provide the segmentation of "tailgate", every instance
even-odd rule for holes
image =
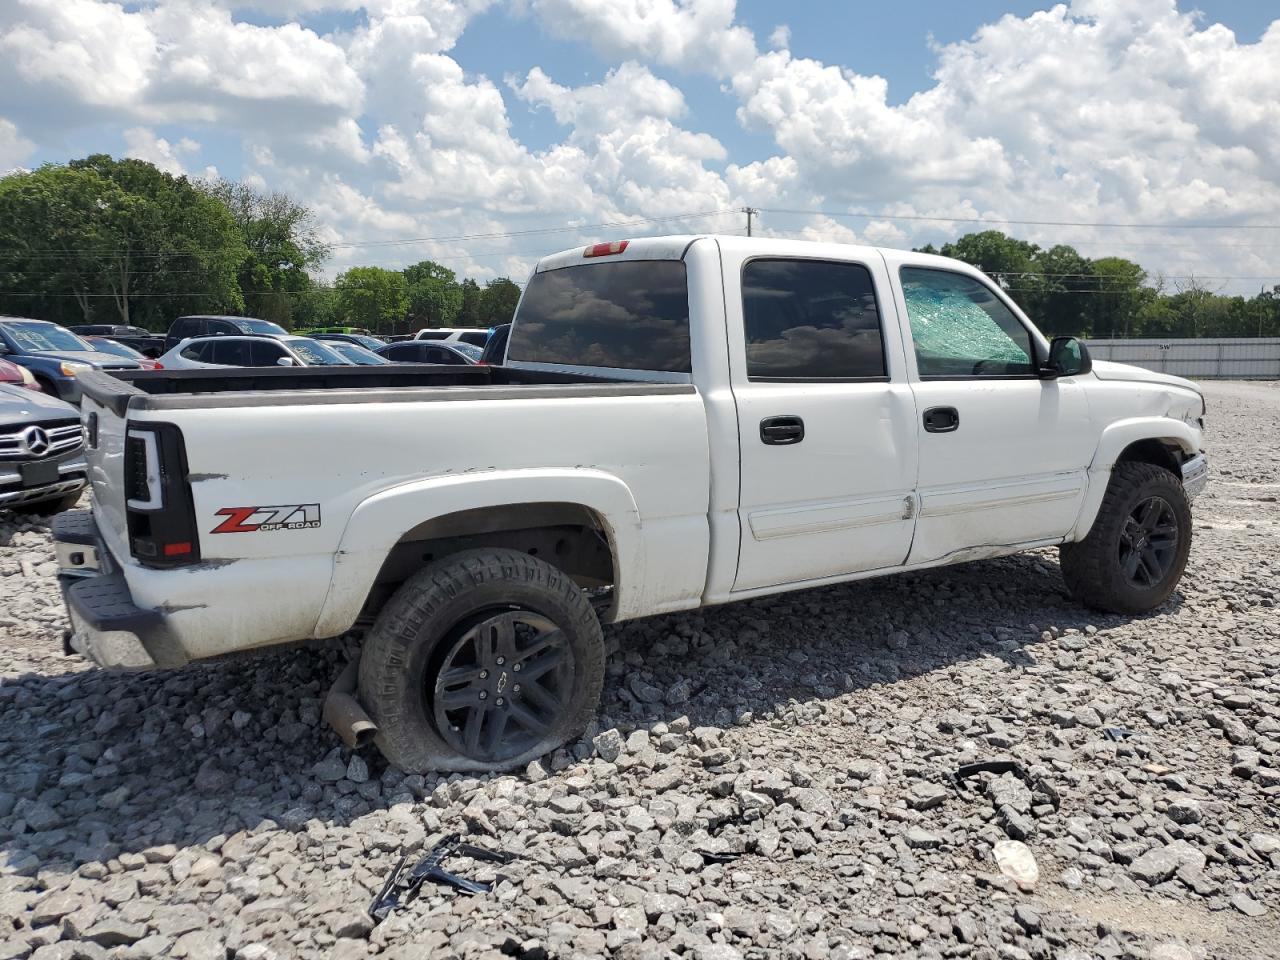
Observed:
[[[136,391],[107,374],[92,372],[80,376],[82,392],[81,417],[86,435],[85,455],[92,492],[92,506],[100,534],[114,555],[122,560],[129,556],[124,477],[124,456],[127,425],[128,398]]]

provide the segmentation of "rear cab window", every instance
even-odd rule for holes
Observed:
[[[632,260],[574,265],[535,273],[527,286],[512,327],[507,352],[507,363],[564,365],[688,375],[691,371],[690,324],[687,274],[684,262],[675,260]]]

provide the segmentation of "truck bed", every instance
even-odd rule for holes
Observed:
[[[436,366],[423,364],[388,367],[229,368],[224,370],[119,371],[114,374],[87,372],[79,378],[84,394],[121,417],[128,410],[156,410],[219,407],[400,402],[442,400],[609,396],[628,396],[695,392],[692,384],[657,383],[613,377],[555,373],[486,366]]]

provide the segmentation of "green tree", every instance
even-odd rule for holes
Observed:
[[[465,327],[478,327],[483,324],[482,311],[482,292],[477,282],[469,278],[465,278],[460,285],[462,298],[458,321],[459,325]]]
[[[246,311],[251,315],[289,326],[294,324],[294,304],[313,286],[309,271],[320,266],[329,256],[329,248],[321,239],[311,210],[282,192],[263,192],[248,184],[224,179],[200,184],[203,191],[223,204],[230,212],[248,253],[239,266],[237,276]]]
[[[425,260],[405,268],[403,272],[408,285],[409,312],[414,321],[426,326],[441,327],[454,326],[463,305],[463,291],[453,271],[433,261]]]
[[[15,173],[0,179],[0,286],[8,310],[66,322],[86,321],[133,323],[161,330],[178,313],[208,311],[239,312],[244,306],[235,272],[247,251],[225,206],[182,177],[174,177],[143,161],[95,155],[63,166],[46,165],[34,171]]]
[[[385,327],[390,328],[404,320],[409,304],[408,285],[403,272],[370,266],[351,268],[338,276],[334,285],[334,319],[339,322],[376,331]]]
[[[480,305],[481,326],[490,326],[510,322],[514,315],[521,293],[520,287],[508,278],[498,278],[487,283],[481,292]]]
[[[1039,248],[1034,244],[1012,238],[996,229],[965,235],[953,243],[944,244],[940,251],[941,255],[958,259],[977,267],[1006,286],[1017,288],[1027,286],[1039,272],[1035,260]]]
[[[1107,257],[1092,261],[1092,268],[1098,291],[1091,297],[1089,316],[1089,335],[1096,338],[1129,337],[1137,333],[1139,314],[1143,307],[1154,295],[1154,291],[1144,285],[1148,275],[1137,263],[1118,257]]]
[[[1068,245],[1056,245],[1050,249],[1037,251],[1033,258],[1034,268],[1039,277],[1028,300],[1033,306],[1034,314],[1029,313],[1047,335],[1084,335],[1087,331],[1090,315],[1091,292],[1097,289],[1092,262]]]

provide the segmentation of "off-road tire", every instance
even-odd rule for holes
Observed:
[[[603,683],[605,654],[601,624],[581,588],[562,570],[526,554],[506,549],[485,549],[462,552],[433,563],[408,579],[385,605],[363,643],[359,667],[359,699],[379,727],[375,743],[390,763],[407,772],[511,770],[547,753],[580,735],[597,711]],[[425,692],[434,681],[433,662],[438,663],[443,643],[459,625],[481,612],[512,607],[533,611],[553,621],[565,635],[574,663],[572,687],[558,721],[542,740],[519,754],[495,763],[478,762],[446,743],[439,733]]]
[[[1079,602],[1098,610],[1129,615],[1147,613],[1163,604],[1173,592],[1185,570],[1192,539],[1192,525],[1190,505],[1180,478],[1164,468],[1149,463],[1125,461],[1115,464],[1097,517],[1085,540],[1061,545],[1059,550],[1061,570],[1071,595]],[[1149,587],[1134,586],[1125,576],[1120,562],[1120,539],[1126,520],[1138,505],[1152,497],[1160,497],[1170,506],[1176,519],[1177,535],[1176,550],[1171,563],[1161,578]]]

